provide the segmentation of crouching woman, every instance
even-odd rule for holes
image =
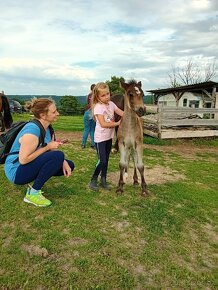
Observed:
[[[5,173],[8,179],[13,183],[17,185],[24,185],[33,182],[32,187],[28,187],[24,201],[35,205],[36,206],[47,206],[51,205],[51,201],[44,197],[41,190],[46,181],[47,181],[53,176],[62,176],[69,177],[74,169],[74,164],[71,160],[66,160],[62,151],[58,150],[62,143],[53,140],[48,126],[55,121],[59,115],[53,100],[45,98],[41,98],[37,99],[35,98],[30,101],[26,102],[26,109],[31,111],[35,119],[39,121],[45,130],[46,134],[44,140],[45,146],[39,146],[40,134],[40,129],[37,124],[30,122],[25,125],[18,134],[11,148],[10,152],[20,152],[13,155],[8,155],[5,162]]]

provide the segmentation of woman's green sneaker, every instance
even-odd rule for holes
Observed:
[[[51,201],[47,199],[42,195],[42,191],[40,190],[35,194],[29,194],[30,190],[28,189],[25,197],[24,198],[24,202],[30,203],[36,205],[34,206],[39,206],[44,207],[49,206],[53,203]]]

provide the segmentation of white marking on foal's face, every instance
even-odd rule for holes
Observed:
[[[137,96],[138,94],[139,96],[140,92],[139,88],[135,86],[134,88],[136,92]]]

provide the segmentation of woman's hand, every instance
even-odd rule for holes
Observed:
[[[63,143],[59,141],[52,141],[48,143],[47,146],[48,150],[53,150],[57,149],[61,146],[62,146]]]
[[[61,142],[53,141],[49,142],[45,147],[36,148],[38,147],[38,142],[39,138],[34,135],[30,134],[25,134],[19,140],[21,145],[19,153],[19,162],[24,165],[30,162],[42,154],[50,150],[54,150],[59,148],[63,143]]]
[[[71,174],[72,172],[71,168],[66,160],[64,160],[63,165],[63,172],[64,176],[68,178]]]

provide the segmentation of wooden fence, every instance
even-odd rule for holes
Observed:
[[[218,109],[210,108],[194,108],[172,107],[147,107],[147,114],[143,118],[143,126],[144,134],[161,139],[178,138],[205,137],[218,136]]]

